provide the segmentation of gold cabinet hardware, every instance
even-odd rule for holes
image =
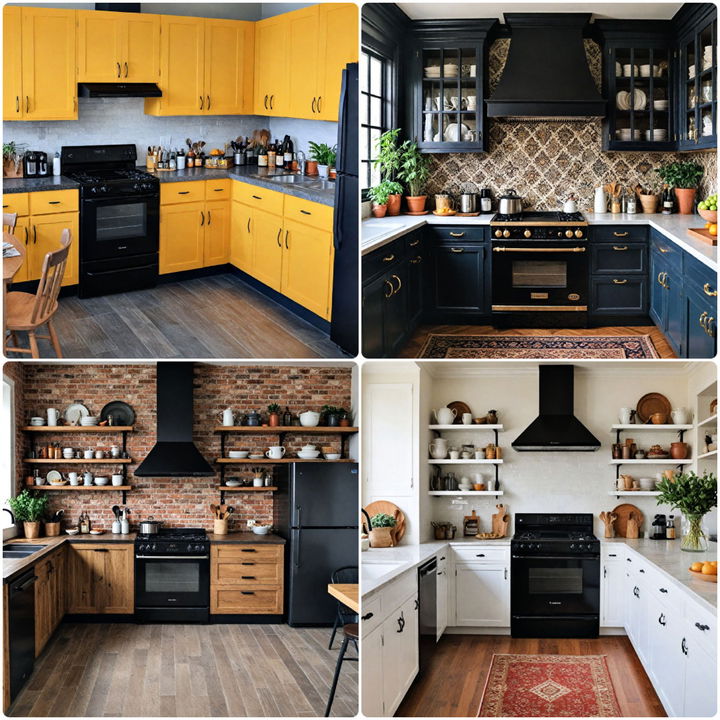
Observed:
[[[458,233],[452,232],[450,232],[449,235],[454,238],[460,238],[464,237],[465,233],[465,232]]]
[[[457,248],[453,247],[452,249],[451,247],[451,252],[458,254],[464,252],[464,248]]]
[[[664,254],[669,252],[669,249],[660,247],[660,249],[659,247],[660,252]]]
[[[390,281],[389,280],[385,280],[385,284],[390,287],[389,288],[389,293],[385,292],[387,293],[384,294],[385,298],[390,298],[394,293],[395,292],[394,287]]]
[[[614,231],[613,234],[616,237],[625,237],[629,235],[629,232],[627,231],[621,233]]]
[[[392,278],[396,279],[398,283],[398,287],[394,291],[394,293],[398,293],[401,289],[402,287],[402,283],[400,277],[393,273]]]
[[[710,290],[710,286],[711,287],[709,283],[705,283],[703,286],[703,290],[706,295],[709,296],[714,297],[718,295],[717,290],[713,291]]]
[[[616,251],[626,251],[628,250],[628,246],[613,246],[613,250]]]
[[[383,262],[391,262],[395,259],[395,255],[393,254],[390,255],[383,258]]]
[[[698,321],[700,326],[707,332],[706,322],[707,322],[708,317],[708,313],[705,311],[699,316]]]
[[[613,283],[617,285],[622,285],[627,284],[628,280],[626,279],[618,280],[620,279],[613,279]]]
[[[710,316],[709,316],[705,324],[705,332],[706,332],[708,336],[713,337],[712,324],[714,320],[714,317]]]
[[[409,243],[409,246],[412,247],[416,247],[420,242],[420,240],[418,239],[414,241]]]
[[[411,264],[418,264],[422,262],[422,256],[417,256],[417,257],[411,260],[410,261]]]
[[[506,252],[529,253],[582,253],[586,252],[586,247],[562,248],[531,248],[527,247],[519,248],[499,246],[501,247],[494,247],[492,252]]]

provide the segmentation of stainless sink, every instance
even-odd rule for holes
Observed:
[[[45,545],[21,544],[7,544],[3,546],[3,559],[21,559],[27,557],[40,550],[44,549]]]
[[[304,182],[304,178],[302,176],[294,175],[280,175],[278,176],[268,176],[267,179],[274,182],[284,183],[296,183],[300,184]]]

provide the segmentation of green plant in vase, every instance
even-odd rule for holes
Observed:
[[[374,216],[379,218],[384,217],[389,208],[390,198],[394,195],[399,197],[402,192],[402,186],[398,182],[386,180],[368,190],[368,198],[373,202],[372,211]]]
[[[40,531],[40,521],[45,517],[48,504],[48,497],[28,490],[23,490],[19,495],[8,499],[8,503],[13,514],[16,522],[22,522],[24,527],[25,537],[30,539],[39,537]]]
[[[681,549],[690,552],[702,552],[707,550],[708,542],[702,527],[703,517],[717,505],[717,477],[712,473],[705,472],[701,477],[693,472],[676,475],[672,480],[665,478],[656,485],[661,494],[657,498],[657,505],[667,505],[682,512],[683,518]]]
[[[268,422],[270,427],[275,427],[280,425],[280,417],[281,409],[280,405],[276,403],[271,403],[273,404],[268,405]]]

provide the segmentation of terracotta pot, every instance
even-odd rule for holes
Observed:
[[[673,459],[686,459],[689,451],[689,447],[687,443],[681,442],[672,442],[670,448],[670,454]]]
[[[385,547],[393,547],[393,539],[392,534],[393,528],[389,527],[381,527],[379,528],[373,528],[370,533],[370,544],[372,548]]]
[[[696,193],[696,189],[675,188],[675,195],[677,199],[678,207],[678,212],[681,214],[693,214],[694,208],[694,202]]]
[[[350,427],[350,419],[348,418],[341,418],[339,421],[339,426],[342,427]]]
[[[45,522],[45,532],[46,536],[51,537],[55,537],[60,535],[60,528],[61,524],[58,520],[58,522]]]
[[[274,427],[278,427],[280,424],[280,415],[277,413],[271,413],[269,416],[269,426]]]
[[[406,196],[407,205],[410,212],[424,212],[427,198],[426,194],[421,196]]]
[[[395,216],[400,215],[402,194],[390,194],[388,197],[387,210],[387,214],[390,216]]]
[[[311,160],[306,161],[305,174],[308,176],[314,176],[318,174],[318,165],[317,161]]]
[[[33,522],[29,522],[25,521],[27,522],[23,522],[24,534],[27,539],[34,539],[40,537],[40,530],[41,524],[39,521]]]
[[[377,218],[381,218],[385,216],[388,208],[387,204],[383,204],[381,205],[373,203],[372,208],[372,212],[373,216]]]
[[[643,213],[652,214],[656,212],[659,199],[659,195],[646,195],[640,194],[639,197],[640,201],[643,211]]]

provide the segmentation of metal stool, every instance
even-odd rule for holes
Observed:
[[[343,660],[352,661],[357,661],[359,657],[345,657],[345,655],[349,642],[353,643],[357,654],[359,652],[358,647],[359,627],[357,623],[350,623],[342,626],[343,640],[339,653],[329,697],[324,716],[329,717],[334,697]]]

